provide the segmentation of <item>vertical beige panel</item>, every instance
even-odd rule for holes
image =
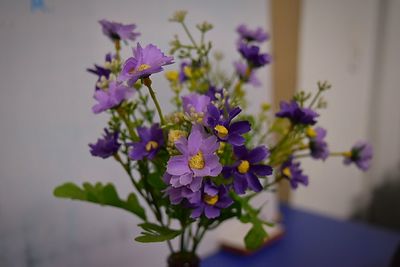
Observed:
[[[273,62],[272,67],[273,99],[273,105],[275,110],[278,110],[280,100],[287,100],[291,98],[296,90],[297,82],[297,70],[299,35],[299,31],[301,0],[271,0],[272,20],[272,40]],[[288,202],[290,198],[290,189],[287,182],[283,181],[279,186],[279,199],[283,202]]]

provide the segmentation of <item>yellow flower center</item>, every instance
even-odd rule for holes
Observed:
[[[247,173],[250,167],[250,165],[249,161],[245,160],[242,160],[238,167],[237,168],[239,172],[239,173],[243,174]]]
[[[346,157],[351,158],[352,156],[352,152],[350,151],[346,151],[348,152],[343,152],[343,156]]]
[[[183,68],[183,70],[184,74],[188,77],[190,78],[192,75],[192,71],[190,67],[186,66]]]
[[[284,175],[290,178],[292,175],[291,171],[289,167],[287,167],[283,169],[282,172]]]
[[[213,206],[214,205],[218,202],[219,196],[218,198],[218,194],[214,196],[212,196],[205,194],[203,198],[204,202],[206,202],[208,204]]]
[[[205,165],[205,163],[203,155],[201,151],[199,149],[199,152],[195,155],[189,159],[189,167],[192,169],[203,169]]]
[[[214,128],[215,131],[217,131],[217,135],[221,138],[225,138],[228,134],[228,129],[222,125],[216,125]]]
[[[176,141],[180,139],[182,137],[186,137],[187,133],[185,131],[177,130],[170,130],[168,134],[168,140],[171,145],[174,145]]]
[[[315,138],[317,135],[316,131],[311,127],[308,127],[306,130],[306,135],[310,138]]]
[[[158,143],[154,141],[150,141],[146,144],[145,148],[147,152],[151,151],[151,150],[159,148],[158,147]]]
[[[150,68],[150,65],[146,64],[141,64],[140,66],[136,68],[132,68],[129,72],[131,74],[135,73],[136,72],[143,71]]]

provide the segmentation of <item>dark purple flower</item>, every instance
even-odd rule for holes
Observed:
[[[243,121],[231,122],[242,110],[238,107],[232,109],[229,113],[227,117],[224,115],[224,111],[219,109],[212,104],[211,103],[208,107],[207,127],[208,126],[211,128],[220,141],[227,142],[235,146],[239,146],[244,145],[245,139],[242,135],[250,131],[252,127],[248,121]]]
[[[316,119],[319,115],[311,109],[309,108],[304,108],[300,107],[296,101],[292,100],[290,103],[283,101],[280,102],[280,111],[275,115],[278,117],[283,118],[287,118],[294,124],[298,124],[313,125],[316,123]]]
[[[269,155],[269,151],[266,147],[262,146],[257,147],[249,151],[245,146],[234,147],[234,153],[237,158],[237,162],[232,166],[225,166],[223,170],[224,177],[227,178],[233,176],[233,185],[234,189],[237,194],[244,194],[247,188],[249,188],[254,191],[258,192],[262,190],[262,186],[259,180],[258,176],[266,176],[272,174],[273,169],[269,166],[261,163]]]
[[[97,84],[101,79],[103,77],[108,80],[111,73],[111,71],[110,70],[96,64],[95,64],[93,69],[88,68],[87,71],[96,75],[97,77],[98,75],[98,79],[95,86],[96,90],[98,90],[100,89]],[[105,58],[106,63],[107,62],[111,62],[111,55],[112,54],[108,53]]]
[[[132,144],[132,148],[129,153],[129,157],[134,160],[141,160],[145,157],[152,160],[160,149],[164,144],[163,132],[158,123],[151,125],[151,128],[145,127],[138,127],[137,130],[140,139],[141,140]]]
[[[182,62],[180,66],[179,77],[179,81],[182,83],[189,79],[191,75],[191,67],[189,63],[187,62]]]
[[[242,42],[239,46],[239,51],[243,57],[244,58],[246,59],[251,68],[258,68],[270,63],[271,61],[271,56],[268,54],[262,54],[260,53],[260,49],[258,46],[252,45],[248,45]]]
[[[224,95],[224,93],[223,88],[218,88],[214,86],[210,86],[206,94],[210,99],[212,101],[216,101],[218,100],[217,96],[218,94],[219,98],[220,100]]]
[[[295,189],[297,188],[299,183],[300,183],[306,186],[308,185],[308,176],[304,175],[300,167],[300,162],[294,162],[292,157],[290,157],[287,161],[282,164],[281,169],[281,174],[282,174],[284,178],[289,179],[292,188]]]
[[[163,70],[162,66],[172,64],[173,62],[173,57],[169,57],[164,55],[157,47],[151,44],[148,45],[143,49],[138,42],[136,49],[132,49],[133,53],[133,57],[128,58],[125,62],[122,69],[119,79],[123,81],[128,80],[128,85],[131,86],[139,79],[148,77],[152,74],[160,72]]]
[[[347,166],[348,165],[352,163],[356,164],[357,167],[362,170],[365,171],[369,169],[373,155],[373,151],[372,146],[368,143],[364,141],[359,141],[352,147],[351,151],[344,153],[345,159],[344,157],[344,162]]]
[[[92,107],[92,111],[97,114],[108,109],[115,107],[121,104],[122,101],[127,99],[132,96],[134,92],[132,89],[125,86],[120,83],[114,82],[109,82],[109,88],[104,90],[96,90],[94,94],[94,98],[99,102]]]
[[[193,208],[191,216],[193,218],[198,218],[204,213],[207,218],[212,219],[220,216],[221,209],[229,207],[233,203],[232,199],[228,196],[228,191],[224,185],[217,186],[213,184],[210,180],[205,182],[203,187],[201,191],[194,192],[188,201],[192,204],[191,207]]]
[[[168,162],[166,172],[171,176],[170,181],[170,185],[175,188],[183,186],[188,186],[193,191],[198,191],[201,187],[203,177],[208,176],[215,177],[219,175],[222,169],[219,158],[214,152],[220,147],[216,137],[206,134],[202,125],[196,124],[192,126],[191,132],[187,140],[184,136],[175,142],[175,147],[183,154],[171,157]]]
[[[269,38],[269,35],[260,27],[259,27],[254,30],[249,29],[246,25],[242,24],[238,26],[236,30],[239,34],[241,39],[243,39],[247,41],[247,42],[251,42],[253,41],[261,43],[265,41]]]
[[[118,142],[118,132],[111,133],[106,129],[104,129],[105,133],[102,138],[97,140],[98,141],[94,144],[89,144],[90,150],[91,148],[90,152],[92,156],[100,157],[104,159],[109,157],[117,153],[121,144],[119,143]]]
[[[107,21],[109,20],[107,20],[103,19],[98,22],[101,24],[103,33],[107,36],[113,41],[120,40],[126,41],[128,40],[132,40],[132,41],[136,39],[136,37],[140,35],[140,33],[133,32],[136,27],[136,25],[135,24],[131,24],[125,25],[120,23]]]
[[[306,131],[306,135],[308,136],[309,140],[309,147],[311,152],[311,156],[316,159],[320,159],[325,160],[329,155],[328,145],[324,139],[326,135],[326,130],[320,127],[318,127],[314,129],[312,127],[308,127]]]
[[[235,61],[234,64],[236,72],[242,81],[247,82],[256,87],[262,86],[261,85],[261,83],[257,78],[255,74],[255,70],[250,69],[245,63],[239,61]]]

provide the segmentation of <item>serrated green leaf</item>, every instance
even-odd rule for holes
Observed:
[[[141,236],[135,238],[136,241],[145,243],[154,242],[162,242],[168,240],[170,240],[181,234],[181,231],[179,230],[170,229],[170,228],[147,222],[145,223],[139,224],[139,225],[144,231]]]
[[[76,185],[73,183],[71,183],[69,182],[55,188],[53,192],[54,196],[62,198],[68,198],[80,200],[86,200],[86,193]]]
[[[131,193],[126,201],[119,198],[117,191],[115,189],[114,185],[110,184],[104,185],[100,183],[93,185],[87,182],[83,183],[83,189],[73,183],[69,182],[55,188],[54,192],[54,196],[62,198],[68,198],[74,200],[79,200],[86,201],[99,204],[117,207],[131,212],[139,217],[144,220],[146,220],[145,210],[143,208],[140,204],[135,194]]]
[[[146,216],[144,208],[141,206],[135,194],[131,193],[128,197],[127,201],[126,202],[126,209],[129,210],[144,220],[146,220]]]
[[[246,248],[250,250],[255,250],[261,247],[265,240],[268,236],[262,225],[256,224],[257,225],[253,225],[253,226],[246,235],[244,239]]]

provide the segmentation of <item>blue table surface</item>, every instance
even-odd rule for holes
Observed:
[[[282,206],[281,208],[285,230],[284,236],[280,239],[250,256],[243,256],[224,251],[220,251],[204,259],[202,267],[222,267],[226,266],[233,267],[239,266],[260,267],[294,267],[298,266],[313,267],[317,267],[321,266],[326,267],[382,267],[389,266],[393,254],[400,242],[400,233],[385,230],[360,223],[338,220],[286,206]]]

